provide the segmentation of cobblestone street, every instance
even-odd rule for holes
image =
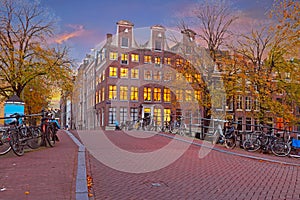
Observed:
[[[93,178],[93,191],[95,199],[206,199],[220,199],[224,200],[245,199],[300,199],[299,168],[299,160],[290,158],[281,158],[269,155],[261,154],[255,154],[239,149],[229,151],[221,147],[217,147],[220,151],[212,150],[208,155],[203,158],[199,158],[199,151],[201,147],[195,145],[191,145],[180,158],[166,167],[155,171],[143,173],[129,173],[116,170],[109,167],[100,162],[91,155],[88,155],[88,163],[89,170]],[[128,135],[122,132],[107,131],[105,134],[113,144],[127,151],[139,153],[151,152],[157,149],[162,148],[171,142],[170,138],[158,135],[154,135],[146,138],[136,138]],[[263,159],[255,159],[248,157],[239,156],[232,153],[261,157]],[[157,163],[157,158],[153,157],[153,163]],[[102,151],[110,151],[102,146]],[[198,139],[195,143],[202,143]]]

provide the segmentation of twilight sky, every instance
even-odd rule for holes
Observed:
[[[73,59],[80,63],[88,52],[94,47],[105,39],[107,33],[116,34],[116,22],[123,19],[131,21],[136,28],[148,27],[159,24],[168,27],[176,27],[176,19],[188,14],[193,5],[200,2],[199,0],[41,0],[41,4],[49,9],[59,20],[59,27],[57,39],[57,43],[62,43],[70,47],[70,54]],[[273,0],[231,0],[234,9],[239,11],[241,16],[239,26],[247,26],[248,22],[261,21],[267,18],[264,14],[272,7]]]

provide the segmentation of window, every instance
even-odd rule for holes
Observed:
[[[182,80],[183,77],[181,73],[176,73],[176,80],[180,80],[178,81]]]
[[[122,37],[121,40],[121,47],[129,47],[129,38],[125,37]]]
[[[186,74],[186,76],[185,76],[187,81],[190,83],[192,83],[192,78],[191,74]]]
[[[144,80],[152,80],[152,71],[150,70],[145,70],[144,73]]]
[[[257,98],[255,98],[254,101],[254,109],[255,111],[259,111],[259,102]]]
[[[241,110],[243,108],[242,105],[243,98],[242,95],[238,95],[237,97],[236,108]]]
[[[128,68],[121,68],[120,71],[120,78],[128,78]]]
[[[162,118],[161,113],[161,109],[159,108],[154,108],[154,114],[153,118],[156,124],[154,125],[159,125],[163,124],[161,123],[162,121],[161,116]]]
[[[101,90],[101,100],[104,101],[105,99],[105,90],[104,86]]]
[[[161,65],[161,58],[159,57],[155,57],[155,66],[160,67]]]
[[[171,58],[167,57],[165,57],[164,60],[164,64],[169,65],[171,65]]]
[[[177,102],[178,101],[182,101],[183,99],[183,94],[182,90],[176,90],[175,93]]]
[[[128,100],[128,87],[126,86],[120,86],[120,100]]]
[[[138,101],[138,87],[131,86],[133,87],[131,87],[130,100],[134,101]]]
[[[144,87],[144,101],[151,101],[152,97],[151,99],[151,88],[149,87]]]
[[[117,77],[117,67],[109,67],[109,76],[112,77]]]
[[[109,100],[116,99],[117,95],[117,86],[115,85],[109,85]]]
[[[161,101],[161,88],[154,88],[154,92],[153,99],[155,101]]]
[[[171,93],[169,88],[165,88],[164,91],[164,101],[167,102],[171,102]]]
[[[251,97],[250,96],[246,96],[245,99],[245,109],[247,110],[251,110]]]
[[[137,54],[131,54],[131,61],[134,62],[139,62],[139,55]]]
[[[246,131],[251,131],[251,118],[246,118]]]
[[[115,124],[116,118],[116,108],[114,107],[110,107],[109,110],[109,124]]]
[[[187,101],[191,101],[192,99],[192,91],[190,90],[186,90],[185,97],[186,102]]]
[[[105,79],[105,71],[103,71],[102,76],[102,81],[106,80]]]
[[[125,107],[121,107],[120,110],[120,122],[122,123],[127,121],[127,108]]]
[[[169,122],[171,118],[171,109],[164,109],[164,120],[165,122]]]
[[[200,74],[195,74],[194,77],[195,75],[195,80],[198,84],[199,83],[201,82],[201,78]]]
[[[154,80],[156,81],[160,81],[161,79],[161,71],[157,71],[155,72],[154,73]]]
[[[144,63],[151,63],[151,56],[147,55],[145,56],[144,57]]]
[[[198,90],[193,91],[195,92],[195,99],[198,101],[200,101],[201,97],[201,92],[202,91]]]
[[[131,69],[131,78],[134,79],[138,79],[139,77],[139,69]]]
[[[176,64],[177,68],[178,66],[182,66],[183,64],[183,59],[179,58],[177,59],[176,60]]]
[[[153,48],[157,51],[161,51],[162,49],[162,42],[157,40],[155,42],[155,48]]]
[[[164,75],[164,81],[170,81],[172,78],[172,73],[170,72],[165,72]]]
[[[130,115],[131,121],[137,121],[138,119],[138,108],[130,108]]]
[[[187,54],[191,54],[192,52],[192,47],[191,46],[187,46],[186,48],[186,52]]]
[[[237,126],[237,130],[242,131],[243,123],[242,117],[239,117],[237,120],[238,125]]]
[[[118,58],[118,53],[116,52],[110,52],[109,57],[110,60],[117,60]]]
[[[121,64],[126,64],[127,66],[128,62],[128,54],[126,54],[122,53],[121,56]]]

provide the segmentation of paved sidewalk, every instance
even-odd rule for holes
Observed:
[[[0,157],[0,200],[46,200],[67,200],[76,199],[76,184],[78,147],[66,133],[65,131],[60,130],[58,133],[59,141],[54,148],[46,147],[41,147],[36,150],[27,150],[24,155],[20,157],[15,156],[12,151],[5,155]]]

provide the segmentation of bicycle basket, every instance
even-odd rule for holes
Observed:
[[[292,139],[292,146],[295,147],[299,148],[300,146],[300,140]]]

